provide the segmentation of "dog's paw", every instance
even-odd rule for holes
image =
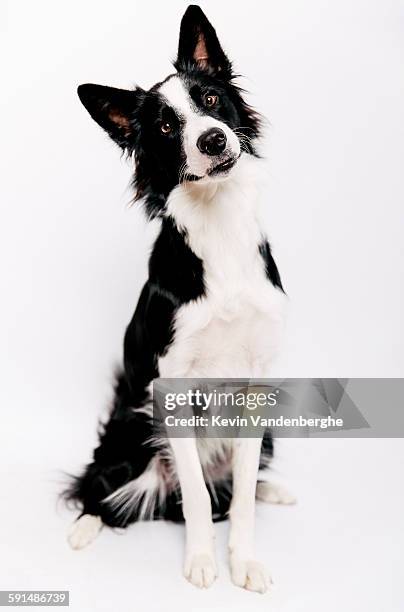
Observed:
[[[256,497],[257,499],[267,503],[289,505],[296,503],[296,498],[280,485],[265,481],[257,482]]]
[[[213,555],[209,553],[203,553],[201,554],[197,554],[189,555],[185,563],[184,574],[188,581],[200,588],[207,588],[211,586],[217,575],[217,567]]]
[[[265,593],[270,587],[272,580],[264,565],[254,560],[245,560],[231,554],[230,561],[230,568],[232,581],[235,585],[254,592]]]
[[[99,516],[84,514],[72,525],[68,535],[68,541],[72,549],[78,550],[85,547],[95,539],[102,527],[102,522]]]

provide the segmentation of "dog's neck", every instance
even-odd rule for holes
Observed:
[[[185,234],[187,242],[194,253],[204,261],[208,260],[213,264],[216,257],[227,258],[233,253],[256,254],[257,245],[263,240],[259,221],[260,161],[249,155],[243,155],[237,166],[226,180],[214,182],[185,183],[175,188],[168,198],[166,212],[174,221],[178,229]]]

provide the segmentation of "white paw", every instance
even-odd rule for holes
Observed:
[[[102,527],[102,522],[99,516],[84,514],[72,525],[68,535],[68,541],[71,547],[76,550],[81,549],[88,545],[95,539]]]
[[[217,570],[214,558],[210,553],[203,553],[201,554],[195,554],[188,557],[185,563],[184,574],[188,581],[200,588],[206,588],[212,585],[217,575]]]
[[[269,482],[257,482],[256,497],[257,499],[268,503],[290,505],[296,503],[296,498],[285,489],[279,485]]]
[[[244,560],[231,554],[230,561],[230,566],[232,582],[237,586],[241,587],[254,592],[265,593],[272,583],[272,580],[264,565],[254,560]]]

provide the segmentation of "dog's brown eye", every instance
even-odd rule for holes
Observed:
[[[170,133],[172,130],[171,124],[168,122],[164,122],[166,123],[162,123],[160,128],[162,133],[166,135]]]
[[[218,96],[216,95],[209,95],[205,96],[205,104],[206,106],[211,108],[215,106],[217,104],[218,100]]]

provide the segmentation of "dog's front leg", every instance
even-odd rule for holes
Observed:
[[[174,438],[170,440],[176,464],[181,490],[183,511],[186,528],[186,540],[184,573],[186,578],[197,587],[207,587],[212,584],[217,574],[214,550],[214,532],[213,527],[211,501],[204,479],[195,439],[191,438]]]
[[[230,511],[230,536],[229,541],[230,567],[233,584],[254,591],[265,592],[270,585],[271,580],[264,566],[254,559],[254,534],[255,512],[255,497],[262,439],[258,438],[244,438],[234,440],[233,457],[233,496]]]

